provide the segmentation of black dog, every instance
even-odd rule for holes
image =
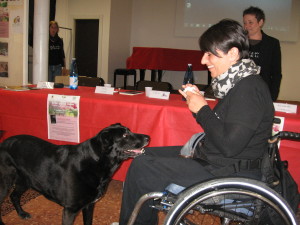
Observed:
[[[22,218],[30,218],[30,215],[21,208],[20,203],[20,198],[23,193],[30,188],[34,189],[49,199],[64,207],[63,212],[62,225],[72,225],[77,214],[82,210],[84,223],[86,225],[91,225],[93,217],[94,204],[104,193],[112,176],[123,160],[143,153],[143,147],[147,145],[149,141],[149,136],[147,135],[133,133],[127,128],[119,124],[114,124],[104,129],[94,137],[78,145],[55,145],[36,137],[28,135],[20,135],[11,137],[5,140],[0,146],[0,202],[1,204],[13,186],[14,188],[10,196],[12,202],[18,214]],[[0,225],[4,224],[0,216]]]

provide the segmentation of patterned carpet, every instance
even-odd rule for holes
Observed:
[[[56,225],[61,224],[62,211],[62,207],[53,202],[48,200],[34,191],[28,191],[23,197],[21,202],[24,206],[23,205],[24,210],[31,214],[32,218],[27,220],[23,220],[19,218],[16,212],[8,199],[3,203],[1,208],[3,217],[3,222],[7,225]],[[120,210],[120,204],[122,196],[122,182],[113,180],[110,184],[107,191],[106,195],[96,203],[94,215],[93,224],[98,225],[109,225],[113,222],[118,221]],[[80,213],[76,219],[74,225],[83,225],[82,219],[82,215]],[[161,212],[159,215],[159,224],[161,225],[164,218],[164,216]],[[299,225],[300,223],[300,210],[298,210],[297,217]]]
[[[56,225],[61,224],[62,212],[62,207],[40,195],[38,195],[35,191],[31,191],[28,193],[24,194],[23,203],[24,204],[23,209],[31,214],[32,218],[27,220],[23,220],[19,218],[16,212],[12,206],[9,200],[6,200],[2,207],[3,213],[1,214],[7,214],[2,217],[3,221],[6,225]],[[103,198],[96,203],[94,215],[94,225],[109,225],[113,222],[118,221],[120,208],[120,204],[122,195],[122,182],[113,180],[110,184],[106,194]],[[80,214],[76,217],[75,225],[83,225],[82,219],[82,215]]]

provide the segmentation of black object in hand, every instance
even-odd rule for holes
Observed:
[[[54,83],[54,88],[63,88],[64,86],[64,84],[62,83]]]

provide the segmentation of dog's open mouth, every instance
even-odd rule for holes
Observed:
[[[144,147],[143,147],[139,149],[134,149],[126,150],[126,153],[132,154],[136,156],[144,153],[145,151]]]

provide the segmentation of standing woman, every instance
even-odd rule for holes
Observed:
[[[257,65],[261,66],[261,70],[260,74],[269,87],[271,95],[273,101],[276,101],[278,97],[280,89],[280,85],[282,77],[281,68],[281,52],[279,40],[270,36],[269,36],[263,32],[262,28],[265,22],[265,15],[263,11],[259,8],[252,6],[244,10],[243,14],[243,18],[244,28],[248,31],[248,35],[250,44],[250,50],[249,48],[250,57]]]
[[[58,35],[59,27],[57,22],[55,21],[50,21],[49,28],[49,65],[48,72],[49,70],[48,77],[48,81],[50,82],[54,82],[55,80],[55,76],[63,75],[62,74],[62,67],[65,71],[65,55],[64,50],[63,41]]]

